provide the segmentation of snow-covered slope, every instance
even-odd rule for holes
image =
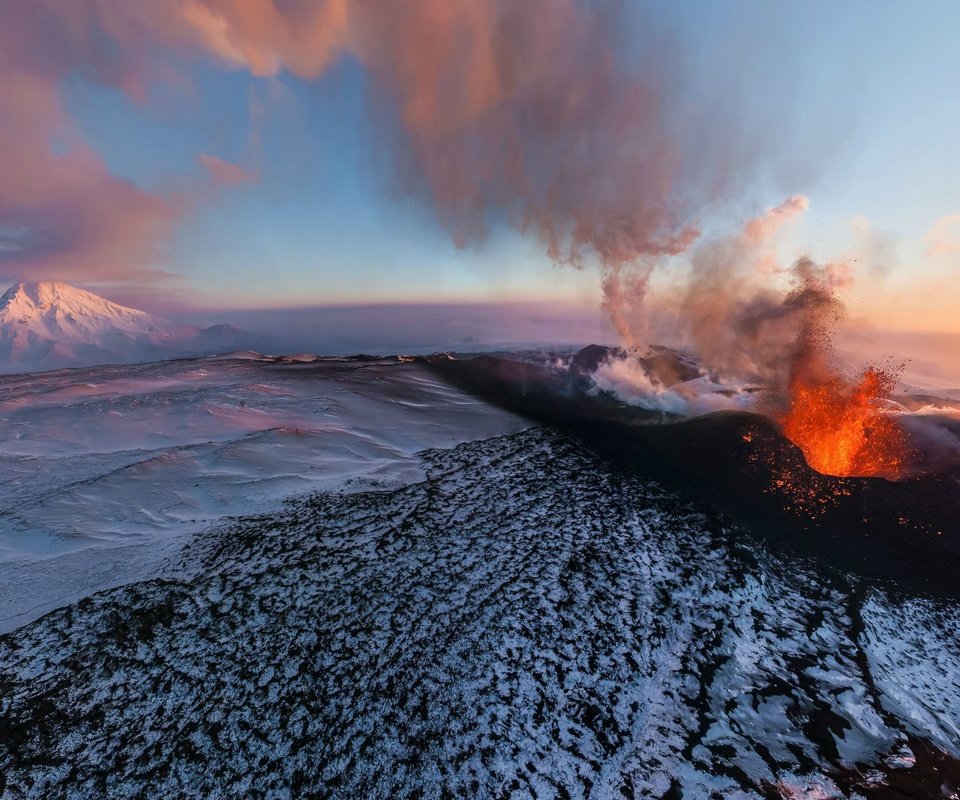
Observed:
[[[243,332],[229,326],[214,326],[205,330],[195,326],[178,324],[157,316],[111,302],[93,293],[59,282],[44,281],[34,283],[18,282],[0,297],[0,372],[19,372],[103,363],[120,363],[173,357],[179,355],[210,353],[239,346],[244,338]]]

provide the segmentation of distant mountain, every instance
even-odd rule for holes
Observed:
[[[181,356],[209,354],[251,346],[251,334],[228,325],[216,325],[206,328],[175,323],[164,318],[114,303],[88,291],[55,281],[43,281],[35,283],[20,282],[11,287],[0,298],[0,372],[24,372],[85,365],[147,361]]]

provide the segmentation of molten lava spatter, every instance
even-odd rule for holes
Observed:
[[[778,416],[785,436],[800,448],[809,466],[823,474],[848,477],[857,476],[874,476],[895,479],[902,477],[906,447],[905,435],[895,418],[881,409],[882,402],[889,398],[896,384],[896,372],[869,366],[855,383],[848,381],[836,373],[813,378],[799,370],[790,381],[787,409]]]

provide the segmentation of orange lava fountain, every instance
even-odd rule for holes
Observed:
[[[894,417],[882,410],[881,405],[890,396],[896,385],[897,371],[868,367],[854,383],[831,370],[826,375],[812,376],[796,369],[788,386],[788,406],[778,417],[785,436],[800,448],[809,466],[821,473],[836,476],[873,476],[896,479],[903,475],[906,447],[905,435]]]

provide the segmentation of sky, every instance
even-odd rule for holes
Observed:
[[[606,277],[656,262],[653,286],[669,286],[698,246],[741,229],[748,220],[796,195],[808,200],[771,245],[784,263],[802,254],[848,264],[852,280],[845,290],[851,316],[885,328],[960,331],[960,105],[955,94],[960,76],[960,6],[953,2],[766,3],[758,1],[633,3],[532,0],[528,3],[338,0],[146,0],[141,3],[0,0],[0,154],[6,179],[0,189],[0,279],[60,279],[149,310],[180,315],[225,310],[355,304],[567,303],[598,307]]]

